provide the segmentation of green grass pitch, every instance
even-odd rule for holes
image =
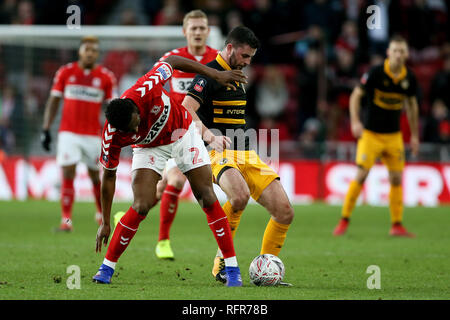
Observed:
[[[147,219],[142,222],[138,232],[119,261],[111,285],[101,285],[90,282],[107,252],[104,247],[101,254],[95,254],[95,237],[97,229],[93,216],[95,206],[91,203],[75,203],[73,216],[74,232],[67,234],[55,234],[51,230],[59,224],[59,202],[29,201],[25,202],[0,202],[0,300],[17,299],[80,299],[211,300],[266,300],[341,299],[450,299],[450,232],[450,208],[405,208],[405,226],[417,235],[416,239],[393,238],[388,236],[390,226],[388,208],[361,206],[356,208],[347,235],[339,238],[332,237],[332,231],[340,216],[340,207],[319,204],[295,206],[295,219],[289,230],[286,242],[280,256],[286,267],[285,280],[292,283],[294,287],[256,287],[248,280],[248,266],[252,259],[259,254],[262,236],[269,217],[266,211],[258,205],[249,205],[242,218],[235,240],[235,246],[244,282],[243,288],[227,288],[213,279],[210,272],[216,249],[216,243],[206,221],[206,217],[197,204],[182,202],[171,231],[171,242],[176,257],[175,261],[161,261],[156,258],[154,250],[158,235],[159,221],[159,206],[151,210]],[[69,290],[66,284],[68,277],[67,268],[70,264],[79,266],[81,273],[81,288]],[[380,267],[380,289],[367,289],[367,281],[371,274],[365,272],[370,264]],[[128,204],[116,203],[112,211],[127,210]]]

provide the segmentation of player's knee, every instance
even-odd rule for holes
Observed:
[[[203,186],[195,188],[192,189],[193,193],[194,196],[202,207],[208,207],[212,205],[217,199],[217,198],[214,192],[212,185],[210,186]]]
[[[274,213],[272,214],[280,224],[291,224],[294,218],[294,210],[290,203],[287,201],[277,205],[277,206]]]
[[[183,188],[186,181],[186,177],[183,175],[176,175],[178,176],[173,177],[170,179],[168,179],[168,185],[170,185],[174,187],[179,190],[180,190]]]
[[[163,179],[158,182],[156,190],[156,198],[158,202],[161,198],[165,188],[166,188],[167,184],[167,181]]]
[[[64,179],[68,179],[72,180],[74,179],[76,175],[76,171],[75,167],[63,167],[62,174]]]
[[[402,177],[400,173],[400,175],[394,174],[396,175],[392,175],[389,177],[390,183],[391,185],[398,186],[402,184]]]
[[[154,205],[154,203],[149,202],[151,201],[143,200],[137,200],[139,201],[134,201],[132,208],[133,206],[133,208],[138,214],[146,216],[150,210]]]
[[[364,184],[365,181],[369,173],[369,170],[365,169],[361,167],[359,167],[357,172],[356,179],[355,179],[360,185]]]
[[[182,189],[187,179],[185,175],[179,170],[174,168],[174,169],[169,170],[167,174],[167,184],[172,186],[180,190]]]
[[[230,200],[231,205],[234,211],[240,211],[245,209],[249,200],[250,196],[249,192],[247,192],[243,191],[238,194],[233,196]]]

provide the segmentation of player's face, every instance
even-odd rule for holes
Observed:
[[[395,66],[403,66],[405,63],[408,57],[408,47],[406,43],[402,42],[392,41],[389,45],[387,52],[387,55],[391,63]]]
[[[256,53],[256,49],[252,48],[247,44],[240,46],[234,46],[230,45],[231,52],[230,57],[230,67],[233,69],[238,69],[240,70],[244,68],[250,64],[253,57]]]
[[[192,18],[188,20],[186,25],[183,29],[185,36],[187,40],[188,46],[202,47],[206,45],[206,41],[210,30],[208,26],[207,19],[203,18]]]
[[[132,115],[131,120],[129,124],[127,132],[137,133],[138,132],[138,128],[140,123],[140,118],[139,113],[135,112],[133,112]]]
[[[87,43],[82,44],[79,49],[79,54],[80,60],[84,67],[88,68],[92,68],[93,64],[94,65],[98,58],[99,54],[99,48],[98,43],[92,42],[85,42]]]

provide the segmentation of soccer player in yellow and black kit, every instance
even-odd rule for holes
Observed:
[[[264,233],[260,254],[272,254],[278,256],[286,238],[286,234],[294,216],[294,211],[275,171],[263,162],[254,150],[250,150],[248,137],[244,135],[245,125],[246,93],[242,83],[236,83],[235,90],[229,90],[212,79],[197,74],[194,79],[183,102],[184,106],[192,113],[193,117],[201,131],[204,141],[213,149],[209,152],[214,182],[220,186],[227,196],[228,201],[222,206],[228,218],[233,238],[239,224],[242,213],[246,206],[250,196],[256,201],[267,209],[271,216]],[[218,70],[242,69],[249,65],[259,46],[259,41],[251,30],[242,26],[232,29],[225,42],[225,46],[208,66]],[[212,271],[214,277],[219,281],[224,281],[223,260],[219,250]]]
[[[357,146],[356,163],[358,167],[356,177],[350,184],[342,209],[342,218],[333,233],[336,237],[346,233],[352,212],[365,180],[369,173],[370,169],[379,157],[386,166],[389,172],[390,191],[389,196],[389,204],[392,226],[389,234],[393,236],[415,237],[402,226],[403,211],[402,174],[405,162],[403,141],[400,129],[400,118],[403,107],[405,105],[411,132],[410,146],[413,155],[417,155],[419,147],[418,120],[418,105],[416,97],[416,79],[412,71],[404,65],[408,57],[408,46],[406,40],[401,37],[397,36],[391,39],[387,52],[387,58],[382,65],[374,67],[362,77],[360,85],[355,88],[351,95],[350,104],[351,129],[353,134],[358,140]],[[366,116],[362,124],[360,118],[360,109],[362,97],[366,98]]]

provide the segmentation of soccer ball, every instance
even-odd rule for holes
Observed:
[[[258,256],[254,258],[250,265],[249,270],[250,281],[254,284],[258,286],[274,286],[279,284],[283,279],[285,272],[285,268],[283,263],[280,258],[274,255],[270,254],[264,254]]]

